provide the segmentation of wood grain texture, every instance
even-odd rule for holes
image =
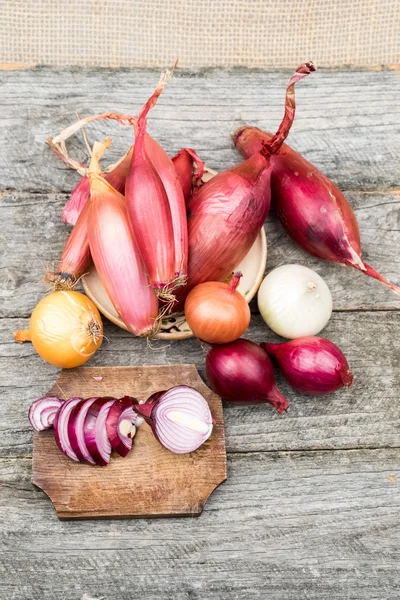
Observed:
[[[0,574],[2,597],[23,600],[42,598],[47,600],[80,599],[85,592],[91,597],[109,600],[130,600],[139,596],[151,600],[266,600],[397,600],[400,581],[399,525],[400,495],[399,450],[385,449],[324,452],[307,452],[232,454],[228,459],[228,481],[214,492],[199,519],[180,519],[114,521],[59,522],[48,499],[30,484],[31,460],[0,461],[0,508],[8,518],[0,520],[2,547]]]
[[[13,330],[26,326],[32,308],[46,290],[40,282],[46,267],[58,258],[68,230],[60,221],[61,208],[77,178],[53,157],[43,143],[47,135],[58,131],[76,117],[110,108],[137,111],[154,86],[159,73],[148,71],[59,71],[36,69],[0,73],[0,206],[2,221],[0,244],[0,597],[15,600],[79,600],[83,595],[108,600],[129,600],[133,597],[161,600],[398,600],[400,583],[399,479],[400,318],[398,298],[383,286],[357,273],[309,258],[289,242],[272,214],[266,225],[269,244],[268,269],[287,262],[299,262],[315,268],[329,283],[337,310],[323,334],[343,348],[356,376],[354,387],[321,400],[297,395],[278,377],[278,385],[290,400],[290,412],[278,417],[270,407],[224,407],[229,473],[228,481],[213,493],[200,519],[59,522],[47,497],[30,483],[32,468],[32,432],[26,418],[29,403],[52,386],[59,372],[39,359],[29,344],[17,346],[11,336]],[[365,258],[388,278],[399,284],[399,235],[400,81],[398,72],[317,72],[297,87],[298,111],[289,142],[338,183],[346,193],[359,219]],[[290,73],[235,70],[176,75],[151,115],[150,130],[172,154],[183,145],[194,146],[210,166],[220,171],[240,161],[228,137],[244,121],[272,130],[281,119],[284,89]],[[91,362],[92,366],[195,363],[204,378],[204,350],[193,340],[169,344],[158,342],[152,352],[126,332],[105,324],[108,341]],[[131,131],[113,124],[110,161],[131,141]],[[247,337],[256,341],[275,339],[255,314]],[[78,159],[86,156],[82,141],[78,137],[71,150]],[[105,125],[87,130],[91,140],[110,131]]]
[[[107,467],[101,468],[86,464],[77,464],[62,454],[56,443],[52,430],[34,435],[32,481],[50,497],[60,519],[119,517],[150,517],[195,516],[200,515],[209,496],[219,484],[226,480],[226,458],[222,406],[221,400],[203,383],[194,365],[169,365],[126,367],[85,367],[61,372],[56,382],[46,395],[67,399],[73,397],[88,398],[99,395],[119,398],[128,395],[135,397],[139,402],[143,402],[153,393],[178,385],[190,385],[202,394],[208,403],[212,414],[216,422],[211,437],[195,452],[184,455],[173,454],[161,446],[146,423],[138,429],[131,452],[124,458],[114,455]],[[104,377],[100,383],[93,380],[96,376]]]
[[[10,192],[0,195],[0,214],[7,225],[0,230],[0,316],[6,317],[29,316],[37,302],[50,288],[43,283],[46,270],[54,267],[61,254],[70,229],[61,219],[62,208],[68,198],[62,194],[39,194]],[[323,276],[331,290],[336,310],[400,309],[400,296],[378,282],[350,268],[341,267],[309,256],[292,243],[273,212],[268,218],[265,226],[268,246],[267,271],[284,263],[300,263],[314,269]],[[400,196],[397,192],[369,193],[351,192],[348,196],[359,222],[365,259],[393,283],[400,285],[400,254],[398,250],[400,223]],[[252,305],[256,310],[256,301]]]
[[[308,397],[295,392],[276,370],[278,385],[289,401],[289,411],[279,416],[269,405],[242,407],[226,403],[224,411],[228,452],[237,452],[353,448],[400,447],[400,417],[398,408],[400,393],[400,317],[397,311],[357,313],[336,312],[322,335],[336,343],[346,355],[355,377],[354,385],[327,397]],[[42,361],[36,354],[30,344],[19,345],[12,339],[10,328],[25,327],[28,321],[18,319],[0,320],[0,383],[7,391],[0,406],[0,456],[25,456],[31,454],[32,434],[26,415],[30,402],[50,389],[59,371]],[[205,349],[194,339],[168,343],[160,341],[153,343],[153,349],[147,348],[145,342],[107,323],[105,333],[107,340],[89,363],[94,366],[190,363],[196,364],[201,376],[205,379]],[[267,328],[259,315],[253,315],[250,327],[244,337],[257,342],[279,340]]]
[[[57,133],[76,119],[76,112],[83,116],[116,110],[136,114],[152,92],[158,80],[159,71],[101,70],[58,70],[39,68],[0,73],[2,96],[0,122],[0,189],[47,191],[70,191],[76,177],[54,158],[44,144],[46,137]],[[399,103],[400,79],[397,71],[367,72],[352,72],[318,71],[297,85],[298,110],[289,142],[343,189],[369,189],[398,187],[398,167],[400,156],[400,108]],[[270,73],[241,70],[186,73],[178,71],[149,117],[149,131],[173,154],[184,145],[195,148],[210,167],[219,170],[230,167],[241,159],[230,142],[230,134],[244,122],[271,130],[276,129],[282,117],[285,88],[296,66],[291,71]],[[116,157],[131,143],[132,135],[128,127],[101,124],[88,127],[89,139],[102,138],[111,132],[114,143],[107,156]],[[73,147],[77,158],[82,160],[87,155],[82,138],[77,137]]]

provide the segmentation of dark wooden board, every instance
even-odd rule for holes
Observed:
[[[149,426],[145,423],[137,430],[132,451],[123,459],[114,453],[107,468],[77,463],[66,457],[58,448],[52,430],[34,435],[32,482],[43,490],[51,498],[60,519],[115,517],[148,517],[193,516],[201,514],[204,505],[212,491],[226,479],[226,459],[222,407],[221,400],[202,382],[195,365],[173,365],[128,367],[86,367],[63,371],[48,394],[66,399],[70,397],[115,396],[131,395],[142,401],[155,392],[175,385],[186,384],[196,388],[207,400],[216,423],[211,436],[203,446],[195,452],[184,455],[177,455],[163,448],[154,437]],[[95,382],[93,376],[103,376],[103,382]]]

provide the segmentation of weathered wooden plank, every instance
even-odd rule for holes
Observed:
[[[352,387],[323,398],[306,397],[293,391],[278,374],[279,387],[289,400],[290,406],[288,413],[278,416],[269,405],[247,407],[226,404],[224,414],[228,451],[235,452],[370,447],[399,446],[400,418],[398,408],[400,381],[400,317],[398,312],[379,312],[353,313],[339,312],[334,314],[323,334],[339,345],[347,357],[355,376],[355,382]],[[54,382],[58,371],[45,363],[37,356],[30,344],[18,345],[11,336],[12,330],[27,326],[27,321],[20,319],[1,319],[0,324],[0,384],[4,398],[0,404],[0,456],[27,456],[31,453],[32,433],[26,415],[30,402],[50,389]],[[108,323],[105,329],[107,341],[90,362],[92,366],[191,363],[195,363],[205,379],[205,351],[195,339],[167,343],[162,341],[154,342],[154,349],[148,349],[145,342]],[[260,316],[254,315],[246,337],[257,342],[277,339],[265,326]]]
[[[63,167],[44,145],[46,136],[56,133],[76,118],[77,111],[83,116],[111,110],[137,112],[154,87],[158,76],[156,71],[97,70],[59,70],[38,68],[30,70],[2,71],[0,75],[2,93],[0,123],[0,189],[70,191],[75,180],[74,175]],[[400,109],[399,104],[400,80],[396,71],[368,72],[338,72],[321,70],[300,83],[297,90],[298,108],[295,124],[289,142],[344,189],[385,188],[398,185],[398,167],[400,156]],[[150,117],[150,130],[171,154],[184,145],[196,148],[209,166],[218,170],[230,167],[240,160],[230,141],[230,134],[244,121],[271,130],[276,128],[282,116],[284,93],[290,72],[269,73],[244,70],[218,71],[193,73],[178,72]],[[109,153],[110,158],[117,156],[131,142],[131,132],[124,127],[99,125],[89,130],[90,139],[112,132],[114,147]],[[78,159],[86,156],[82,140],[78,138],[74,144]]]
[[[241,454],[231,455],[229,461],[229,478],[213,495],[200,518],[191,520],[168,519],[159,520],[85,522],[58,522],[50,501],[30,484],[31,463],[28,459],[0,461],[0,508],[6,517],[0,521],[2,548],[0,563],[1,596],[15,600],[81,598],[83,594],[109,600],[129,600],[135,596],[150,600],[226,600],[230,599],[319,600],[397,600],[400,581],[399,524],[399,449],[398,450]]]
[[[61,211],[67,197],[62,194],[40,194],[5,192],[0,197],[0,208],[3,226],[0,232],[0,295],[2,302],[0,308],[0,317],[29,316],[35,305],[48,288],[42,283],[47,269],[55,266],[71,227],[61,221]],[[275,216],[271,214],[266,223],[268,242],[267,272],[278,265],[289,263],[301,263],[315,269],[325,278],[332,292],[335,308],[340,310],[367,309],[387,309],[400,308],[400,297],[381,284],[349,268],[345,268],[310,257],[292,243]],[[398,251],[400,224],[400,196],[397,192],[371,193],[350,192],[349,197],[359,220],[365,257],[373,266],[394,283],[400,284],[400,256]]]

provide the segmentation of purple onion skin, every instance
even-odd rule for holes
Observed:
[[[344,386],[350,387],[353,382],[353,376],[345,356],[335,344],[326,339],[313,336],[307,336],[279,344],[261,343],[261,348],[270,356],[275,358],[285,378],[293,388],[305,394],[314,395],[325,395],[336,391]]]
[[[206,370],[207,376],[213,390],[224,399],[234,403],[248,405],[253,404],[270,403],[280,414],[288,408],[288,402],[278,389],[276,385],[272,364],[266,353],[255,343],[244,339],[240,339],[228,344],[212,346],[207,355],[206,362]]]
[[[383,277],[361,258],[362,254],[359,229],[356,217],[345,196],[333,182],[288,145],[284,144],[270,158],[272,169],[270,185],[271,190],[266,189],[266,194],[271,193],[271,199],[280,220],[287,233],[298,246],[308,253],[319,258],[343,265],[350,266],[373,278],[377,279],[395,292],[400,294],[400,288],[386,281]],[[274,136],[255,127],[244,126],[234,134],[234,143],[243,156],[248,157],[258,153],[267,144],[272,142]]]

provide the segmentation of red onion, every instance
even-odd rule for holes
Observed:
[[[208,353],[206,359],[206,373],[212,388],[218,395],[232,403],[245,404],[252,404],[269,403],[276,408],[278,414],[288,409],[288,402],[278,389],[276,385],[272,364],[265,352],[255,343],[244,339],[240,339],[228,344],[212,346]]]
[[[261,148],[258,152],[236,167],[220,173],[207,182],[193,194],[188,204],[189,257],[188,278],[188,285],[178,297],[181,302],[195,285],[209,281],[224,281],[250,250],[268,214],[270,206],[270,181],[271,169],[269,157],[272,152],[268,149]],[[289,132],[290,127],[284,119],[274,138],[274,148],[278,149]],[[296,81],[315,70],[311,62],[300,66],[291,80],[292,92]]]
[[[183,385],[174,387],[154,394],[143,404],[136,404],[135,409],[147,422],[151,427],[156,437],[165,448],[177,454],[189,453],[198,449],[210,436],[215,422],[212,416],[207,402],[199,392],[190,386]]]
[[[269,148],[272,154],[271,194],[278,215],[283,226],[294,242],[311,255],[343,265],[352,267],[382,282],[395,292],[400,294],[400,288],[388,282],[376,271],[361,259],[360,235],[356,217],[346,198],[333,182],[291,148],[284,144],[279,148],[276,144],[277,137],[253,127],[244,126],[234,134],[234,144],[246,158],[258,153],[263,149]],[[286,100],[286,111],[283,129],[290,128],[295,112],[295,101],[289,85]],[[269,185],[264,192],[269,196]]]
[[[100,399],[97,396],[86,400],[81,399],[79,403],[76,404],[67,424],[67,434],[71,447],[73,450],[79,461],[86,461],[92,464],[97,464],[87,445],[85,433],[85,420],[92,405]]]
[[[57,414],[53,424],[54,428],[55,437],[57,444],[63,453],[74,461],[79,462],[80,458],[77,454],[71,443],[69,432],[69,422],[72,414],[76,406],[82,402],[82,398],[71,398],[64,402]]]
[[[261,343],[260,346],[271,356],[275,358],[284,376],[293,388],[306,394],[324,395],[335,391],[344,386],[351,386],[353,382],[353,376],[345,356],[335,344],[326,339],[313,336],[307,336],[279,344]]]
[[[30,407],[28,415],[29,420],[33,428],[37,431],[43,431],[52,427],[56,416],[64,401],[54,397],[44,397],[33,402]]]
[[[108,438],[113,449],[120,455],[124,457],[128,454],[132,447],[133,441],[132,439],[136,431],[136,426],[140,426],[141,418],[137,416],[132,407],[133,398],[126,396],[125,397],[115,401],[109,410],[105,425]]]
[[[186,202],[188,202],[192,194],[194,184],[200,183],[205,171],[204,162],[200,159],[195,151],[189,148],[183,148],[172,159],[176,172],[177,172],[184,196]],[[193,168],[195,163],[197,170],[195,174]]]

